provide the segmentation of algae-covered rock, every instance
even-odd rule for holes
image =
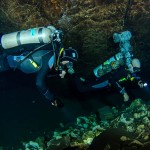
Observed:
[[[115,116],[114,116],[110,119],[109,117],[104,120],[99,121],[96,121],[96,115],[92,114],[88,116],[81,116],[77,118],[77,122],[71,125],[72,126],[66,126],[65,128],[65,124],[61,130],[61,131],[58,130],[54,132],[54,136],[48,141],[47,140],[46,144],[42,137],[38,139],[34,142],[38,144],[40,148],[47,148],[44,150],[58,150],[67,149],[76,148],[80,150],[96,150],[101,148],[106,149],[120,149],[122,148],[126,150],[134,150],[139,149],[143,147],[147,147],[150,137],[149,132],[150,134],[150,124],[149,119],[150,119],[148,115],[149,114],[150,106],[145,104],[145,102],[141,100],[137,99],[131,103],[128,107],[121,110],[117,110],[116,107],[114,112],[113,110],[114,108],[109,108],[112,112],[112,113],[115,112]],[[137,114],[141,113],[142,111],[142,114],[137,117],[135,117],[137,112]],[[83,126],[86,124],[88,127]],[[146,113],[143,113],[144,109]],[[62,130],[63,128],[64,130],[63,132]]]
[[[43,148],[40,148],[39,144],[33,141],[29,141],[29,143],[26,143],[24,144],[25,150],[31,150],[29,149],[38,150],[43,150]]]
[[[132,110],[130,111],[141,108],[142,104],[143,106],[143,101],[140,99],[135,99],[131,104],[129,108],[128,109]]]
[[[65,136],[59,139],[54,139],[50,140],[47,144],[47,149],[45,150],[61,150],[68,147],[70,144],[70,137],[69,136]]]

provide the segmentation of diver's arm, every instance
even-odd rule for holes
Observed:
[[[52,106],[60,108],[64,106],[63,105],[62,101],[58,98],[55,97],[53,92],[49,90],[49,89],[46,85],[46,83],[47,75],[50,69],[48,65],[49,57],[50,59],[49,55],[47,56],[43,56],[42,61],[42,66],[37,75],[36,82],[36,84],[40,92],[44,95],[47,100],[48,104],[52,105]]]
[[[46,85],[46,80],[47,74],[49,70],[48,65],[47,66],[47,67],[43,65],[39,72],[37,74],[36,81],[36,85],[40,92],[44,95],[46,99],[51,100],[53,100],[54,96],[53,92],[50,91]]]
[[[36,81],[36,85],[40,92],[44,95],[46,99],[51,101],[52,100],[54,99],[54,95],[53,92],[49,90],[46,84],[46,81],[48,73],[50,69],[48,65],[49,58],[52,56],[50,54],[46,54],[48,55],[45,55],[41,57],[42,61],[42,65],[40,69],[37,74]]]

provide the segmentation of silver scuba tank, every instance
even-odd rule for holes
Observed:
[[[32,44],[36,43],[34,44],[40,43],[42,44],[47,43],[51,43],[53,36],[54,33],[56,29],[52,26],[47,26],[49,27],[42,27],[36,28],[20,31],[7,34],[4,34],[1,38],[1,44],[4,49],[7,49],[19,46],[20,45],[28,44]]]
[[[112,71],[112,69],[116,69],[122,65],[123,65],[124,61],[123,58],[123,54],[119,52],[120,53],[118,53],[114,56],[113,56],[102,64],[101,64],[98,66],[93,70],[95,76],[98,78],[106,74],[107,73]]]

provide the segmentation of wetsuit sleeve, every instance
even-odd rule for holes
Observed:
[[[45,96],[45,98],[49,100],[53,100],[54,99],[54,95],[52,91],[49,90],[46,84],[46,81],[47,75],[50,69],[48,65],[48,63],[49,57],[45,56],[43,56],[42,61],[42,66],[38,73],[37,74],[36,81],[36,85],[41,93]]]

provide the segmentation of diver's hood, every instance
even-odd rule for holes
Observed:
[[[78,54],[76,50],[71,48],[66,49],[64,50],[62,55],[60,59],[60,61],[68,61],[72,62],[77,61],[78,57]]]

